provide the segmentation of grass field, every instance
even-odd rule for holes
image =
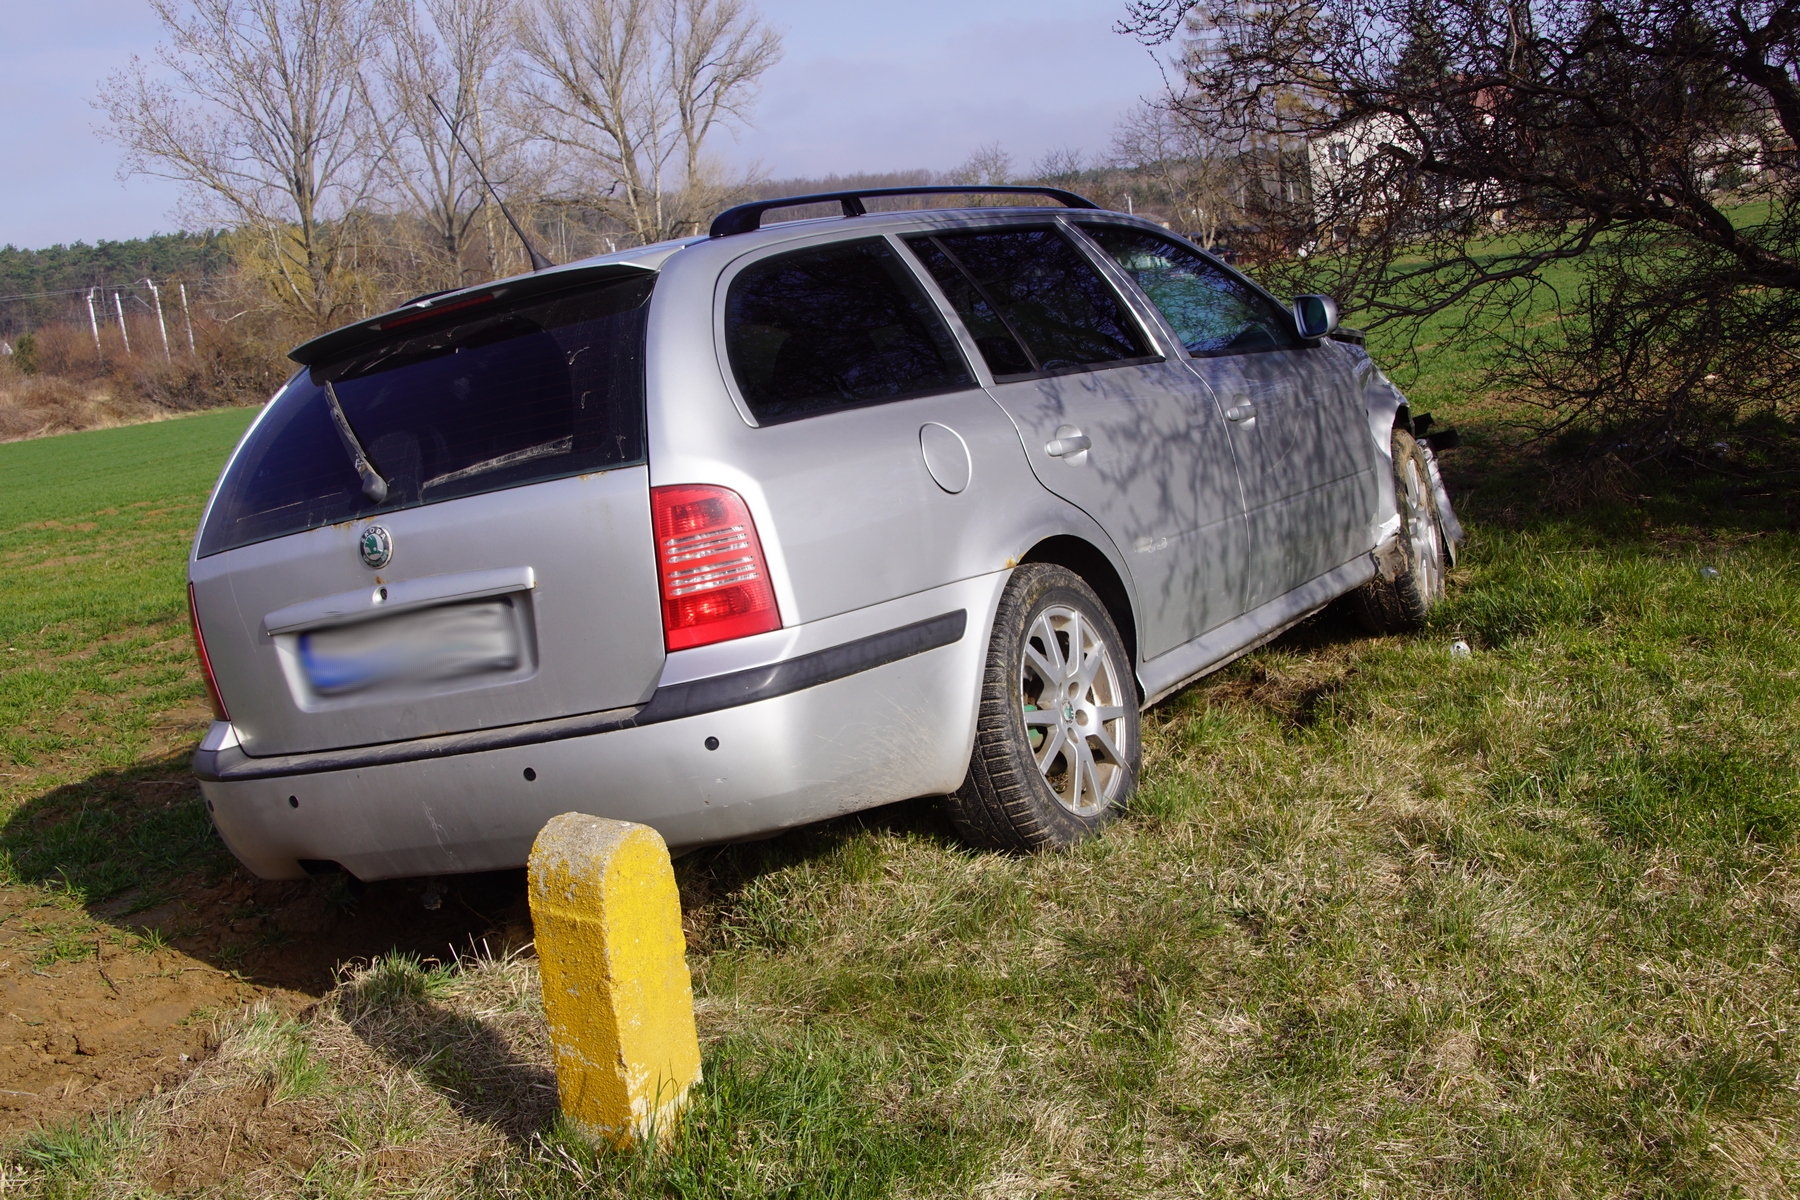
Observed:
[[[1800,571],[1779,485],[1632,479],[1611,500],[1558,514],[1528,469],[1486,476],[1463,469],[1470,548],[1431,630],[1415,637],[1366,640],[1333,611],[1153,710],[1141,796],[1106,836],[1067,855],[1020,859],[961,849],[933,804],[919,802],[679,862],[708,1078],[670,1153],[597,1155],[557,1129],[545,1100],[548,1062],[529,955],[365,965],[300,1020],[255,1011],[224,1021],[219,1051],[175,1091],[13,1144],[4,1185],[32,1195],[974,1196],[1319,1195],[1472,1196],[1787,1196],[1800,1189],[1800,877],[1795,870],[1800,818]],[[247,414],[235,412],[0,447],[0,622],[9,656],[0,672],[0,840],[13,881],[89,900],[221,857],[196,804],[91,824],[82,781],[135,769],[204,721],[182,613],[181,557],[206,488]],[[1441,381],[1432,400],[1441,420],[1475,417]],[[1753,476],[1759,465],[1748,441],[1720,471]]]
[[[0,880],[56,881],[85,899],[100,900],[152,874],[219,854],[204,814],[192,809],[144,814],[128,828],[118,828],[115,813],[85,821],[17,820],[18,811],[63,784],[71,788],[63,802],[80,812],[84,781],[112,772],[129,772],[167,746],[205,728],[205,699],[196,689],[184,588],[186,551],[208,490],[254,412],[238,409],[141,425],[0,445],[0,695],[0,813],[12,816],[0,833]]]

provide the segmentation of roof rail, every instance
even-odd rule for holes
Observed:
[[[823,193],[750,202],[727,209],[717,215],[710,226],[710,236],[715,238],[756,231],[760,228],[763,215],[767,210],[818,203],[839,202],[845,218],[865,215],[864,199],[876,197],[949,194],[999,195],[1012,194],[1042,196],[1057,200],[1066,208],[1097,209],[1098,205],[1075,193],[1051,187],[1001,185],[942,185],[930,186],[873,188]]]

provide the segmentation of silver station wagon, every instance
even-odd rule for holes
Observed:
[[[546,819],[570,810],[651,824],[674,849],[747,838],[906,798],[942,795],[958,828],[976,844],[1023,850],[1063,846],[1093,832],[1128,803],[1140,764],[1139,711],[1346,594],[1375,631],[1416,627],[1435,598],[1460,537],[1419,418],[1319,295],[1281,304],[1247,278],[1158,226],[1052,189],[1018,189],[1061,204],[865,212],[872,190],[744,205],[719,215],[709,236],[645,247],[427,298],[315,339],[291,354],[303,368],[264,409],[230,459],[205,512],[188,564],[195,635],[217,714],[193,764],[218,832],[250,870],[277,879],[343,868],[363,880],[518,867]],[[843,215],[762,225],[765,211],[824,200]]]

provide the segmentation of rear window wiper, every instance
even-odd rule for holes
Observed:
[[[364,496],[372,503],[379,504],[385,501],[389,493],[389,484],[371,463],[348,421],[331,381],[326,381],[322,386],[336,430],[358,476]]]

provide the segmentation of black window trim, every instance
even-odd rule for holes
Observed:
[[[916,238],[929,240],[988,304],[1030,362],[1037,364],[1037,358],[988,292],[973,276],[959,259],[940,239],[941,231],[961,235],[1020,230],[1044,229],[1057,233],[1085,260],[1091,258],[1081,240],[1071,238],[1058,222],[1043,224],[1010,222],[1003,225],[976,227],[956,226],[944,231],[935,227],[919,231],[893,235],[903,244],[921,276],[945,301],[944,308],[973,345],[974,336],[925,263],[911,250],[910,241]],[[1168,361],[1163,353],[1049,369],[1039,368],[1028,373],[996,374],[981,355],[979,365],[997,385],[1040,380],[1128,367],[1151,365]],[[1103,283],[1113,290],[1128,318],[1139,324],[1145,342],[1154,350],[1159,339],[1142,327],[1142,318],[1126,295],[1118,294],[1117,284],[1107,276],[1107,272],[1090,261]]]
[[[967,384],[912,391],[897,395],[843,403],[806,412],[759,418],[753,428],[770,428],[802,421],[828,417],[836,413],[845,413],[915,400],[975,391],[980,387],[979,378],[971,371]]]
[[[840,236],[832,235],[808,239],[800,244],[780,243],[741,256],[724,269],[716,279],[713,326],[715,354],[733,406],[747,426],[753,429],[769,428],[827,416],[840,412],[851,412],[902,402],[979,390],[981,380],[957,335],[957,327],[921,282],[918,271],[912,269],[911,255],[899,255],[891,238],[881,233],[847,237]],[[897,395],[844,403],[808,412],[766,417],[758,416],[740,387],[731,361],[726,332],[730,289],[741,273],[763,262],[782,255],[832,246],[876,241],[884,245],[919,286],[930,313],[941,321],[968,380],[965,384],[923,389]]]
[[[1087,226],[1109,226],[1164,237],[1194,251],[1206,262],[1233,278],[1246,284],[1270,303],[1283,318],[1295,338],[1293,345],[1252,347],[1195,351],[1187,350],[1173,328],[1134,278],[1128,280],[1135,294],[1142,297],[1165,327],[1170,340],[1181,347],[1187,358],[1202,359],[1315,349],[1328,339],[1309,339],[1301,337],[1288,307],[1259,283],[1172,230],[1147,228],[1135,221],[1088,218],[1077,219],[1062,218],[1085,235]],[[1101,253],[1106,253],[1098,242],[1088,238]],[[1121,268],[1120,273],[1128,277],[1130,273]]]
[[[988,290],[974,276],[956,255],[945,245],[936,231],[922,235],[922,240],[927,240],[937,249],[989,307],[995,318],[1000,323],[1034,369],[1017,377],[1026,378],[1043,373],[1044,369],[1038,358]],[[910,254],[912,241],[920,239],[902,237]]]

